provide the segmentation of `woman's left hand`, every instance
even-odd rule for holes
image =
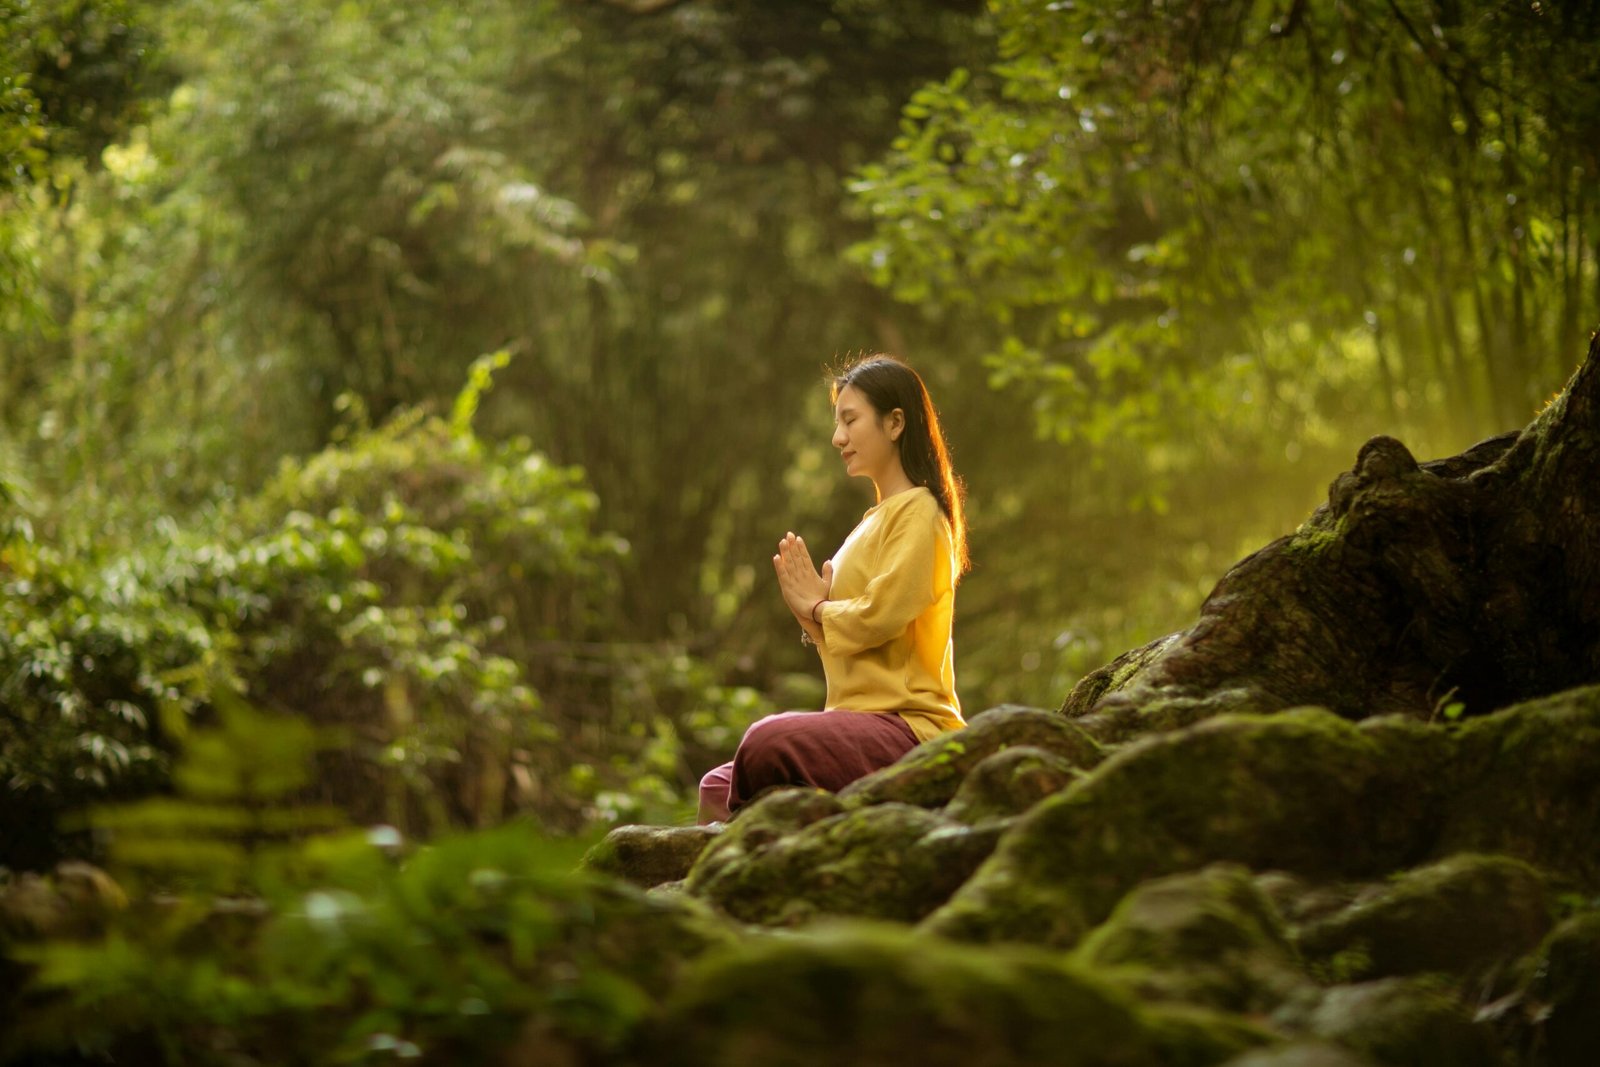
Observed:
[[[787,605],[798,619],[810,619],[812,609],[818,601],[827,598],[831,589],[832,571],[831,561],[825,561],[822,573],[816,571],[803,539],[790,532],[780,541],[773,561],[782,594]]]

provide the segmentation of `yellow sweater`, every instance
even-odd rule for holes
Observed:
[[[964,726],[954,682],[952,629],[955,561],[951,528],[932,492],[923,486],[893,495],[867,511],[833,557],[833,581],[829,600],[819,610],[823,639],[818,644],[827,682],[826,710],[897,711],[921,742]]]

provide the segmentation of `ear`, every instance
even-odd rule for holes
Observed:
[[[888,415],[888,431],[891,441],[897,442],[905,427],[906,422],[903,409],[897,407]]]

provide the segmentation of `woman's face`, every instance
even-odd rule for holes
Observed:
[[[832,440],[833,446],[840,450],[847,475],[871,477],[875,484],[881,484],[883,477],[899,459],[896,442],[903,420],[897,409],[887,417],[879,416],[865,395],[848,385],[839,391],[835,405],[835,430]]]

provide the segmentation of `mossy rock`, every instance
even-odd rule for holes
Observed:
[[[1284,704],[1250,688],[1227,688],[1200,694],[1141,689],[1128,697],[1115,692],[1091,711],[1074,717],[1071,721],[1101,745],[1120,745],[1141,737],[1179,730],[1216,716],[1228,714],[1268,714],[1282,710]]]
[[[969,824],[1008,818],[1025,812],[1045,797],[1060,792],[1082,774],[1068,761],[1046,750],[1032,746],[1019,746],[997,752],[982,760],[965,778],[945,810],[946,817]]]
[[[1061,793],[1044,800],[1016,822],[977,873],[927,922],[931,931],[966,940],[1017,940],[1070,946],[1104,918],[1127,891],[1147,879],[1227,860],[1257,869],[1283,868],[1321,879],[1378,874],[1402,865],[1425,846],[1419,814],[1430,803],[1423,788],[1414,788],[1411,810],[1365,803],[1368,794],[1392,799],[1401,793],[1383,745],[1347,722],[1321,709],[1301,709],[1270,716],[1220,716],[1175,733],[1143,739],[1127,747]],[[1417,768],[1403,762],[1398,773],[1414,775]]]
[[[928,923],[933,931],[963,939],[1039,939],[1067,947],[1102,920],[1122,894],[1144,879],[1223,861],[1287,871],[1319,880],[1368,879],[1464,850],[1503,852],[1587,887],[1600,881],[1600,721],[1600,687],[1586,687],[1523,704],[1451,729],[1396,717],[1376,718],[1354,725],[1321,709],[1297,709],[1267,716],[1218,716],[1177,732],[1140,739],[1020,818],[982,868]]]
[[[729,890],[733,886],[746,882],[763,894],[782,894],[782,887],[770,876],[777,864],[762,862],[767,853],[784,845],[789,836],[812,823],[841,814],[844,808],[831,792],[811,787],[795,786],[767,790],[737,812],[734,818],[698,856],[682,880],[681,893],[702,897]]]
[[[1089,735],[1053,712],[1023,707],[1000,707],[976,716],[965,729],[949,732],[919,745],[896,763],[850,784],[840,791],[839,797],[852,807],[891,802],[938,808],[951,800],[968,774],[983,760],[1005,749],[1023,746],[1038,748],[1054,753],[1074,767],[1087,768],[1098,764],[1104,755]]]
[[[770,925],[798,925],[822,916],[855,916],[915,922],[949,897],[996,845],[1001,827],[975,828],[951,822],[923,808],[897,803],[823,815],[785,833],[777,829],[790,813],[767,810],[781,806],[788,810],[810,804],[814,813],[828,810],[793,791],[780,791],[758,803],[708,847],[690,871],[685,889],[743,922]]]
[[[1393,978],[1327,989],[1313,1002],[1282,1010],[1273,1017],[1274,1024],[1344,1046],[1384,1067],[1499,1067],[1502,1061],[1495,1037],[1486,1027],[1474,1023],[1445,980],[1430,976],[1419,978]]]
[[[1339,962],[1340,980],[1373,978],[1441,971],[1463,980],[1476,980],[1498,965],[1507,965],[1536,946],[1554,924],[1544,876],[1523,862],[1505,857],[1467,854],[1402,874],[1392,881],[1369,887],[1344,910],[1302,929],[1297,941],[1308,958]]]
[[[783,835],[822,819],[841,813],[845,809],[835,795],[819,788],[798,785],[767,789],[736,812],[718,836],[718,849],[725,849],[735,842],[748,849],[765,847]]]
[[[1357,734],[1369,742],[1381,763],[1380,772],[1367,781],[1358,796],[1347,797],[1345,802],[1359,805],[1363,813],[1364,850],[1384,856],[1384,872],[1413,867],[1427,860],[1467,850],[1457,848],[1441,853],[1437,844],[1440,828],[1450,819],[1459,781],[1450,728],[1395,714],[1365,718],[1356,725]]]
[[[1588,912],[1563,921],[1528,959],[1524,967],[1527,977],[1521,993],[1522,1006],[1530,1036],[1527,1042],[1535,1051],[1528,1062],[1553,1067],[1600,1064],[1600,912]]]
[[[979,949],[921,936],[903,927],[856,923],[826,924],[798,935],[757,937],[732,950],[705,957],[692,966],[658,1022],[642,1035],[635,1062],[648,1065],[761,1064],[765,1067],[917,1064],[921,1067],[977,1067],[1033,1063],[1167,1067],[1216,1064],[1271,1038],[1239,1020],[1192,1011],[1172,1012],[1143,1008],[1125,993],[1054,954],[1018,947]]]
[[[1078,718],[1087,714],[1100,699],[1126,687],[1152,663],[1178,643],[1183,636],[1181,632],[1166,635],[1137,648],[1126,651],[1084,677],[1073,687],[1059,709],[1059,713],[1070,718]]]
[[[1289,995],[1308,983],[1276,910],[1244,867],[1221,863],[1205,869],[1152,880],[1136,888],[1119,903],[1107,921],[1090,933],[1072,956],[1095,972],[1112,974],[1143,996],[1196,1003],[1233,1012],[1267,1012],[1279,1006]]]
[[[588,852],[583,861],[583,867],[620,878],[642,888],[647,888],[683,879],[700,853],[720,831],[722,827],[661,827],[641,825],[628,825],[614,829]]]
[[[1447,822],[1438,840],[1438,853],[1473,852],[1500,853],[1520,858],[1548,872],[1562,874],[1590,889],[1600,886],[1600,739],[1600,686],[1585,686],[1524,703],[1487,716],[1469,720],[1454,731],[1451,747],[1455,781]]]
[[[1333,883],[1310,880],[1283,870],[1272,870],[1255,874],[1254,882],[1273,904],[1278,913],[1291,928],[1303,927],[1327,918],[1348,907],[1362,888],[1361,884]]]

